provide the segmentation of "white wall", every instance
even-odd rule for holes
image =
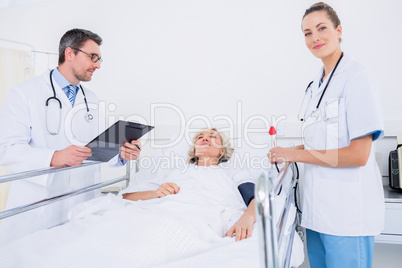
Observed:
[[[102,56],[105,61],[88,86],[96,91],[102,99],[117,106],[113,114],[123,116],[140,115],[150,122],[150,103],[166,102],[175,105],[181,109],[187,118],[201,113],[211,119],[217,115],[226,115],[235,120],[237,116],[237,101],[241,101],[243,122],[255,114],[263,115],[270,121],[272,115],[286,115],[288,122],[295,122],[305,87],[316,73],[321,64],[305,47],[300,27],[301,18],[304,12],[314,1],[218,0],[187,1],[173,0],[136,1],[58,0],[0,9],[0,37],[31,44],[39,51],[56,52],[60,36],[70,28],[77,27],[90,29],[103,37]],[[343,0],[328,1],[337,11],[341,19],[344,31],[342,47],[344,51],[351,54],[368,68],[378,79],[382,96],[384,119],[388,121],[402,120],[402,106],[399,102],[402,96],[401,84],[397,80],[402,72],[402,55],[401,51],[402,35],[402,2],[397,0]],[[180,123],[177,114],[171,109],[158,109],[155,125],[175,125]],[[56,64],[56,59],[51,57],[51,66]]]
[[[87,86],[95,90],[111,109],[107,111],[112,122],[117,118],[136,120],[141,118],[156,126],[155,133],[165,139],[179,133],[178,125],[191,124],[195,129],[202,125],[202,120],[190,121],[203,114],[213,125],[229,127],[231,122],[238,137],[249,119],[261,116],[252,122],[252,126],[262,128],[265,133],[267,127],[261,118],[272,123],[273,116],[282,118],[279,137],[288,138],[300,136],[300,126],[295,122],[306,85],[315,75],[321,65],[320,61],[312,56],[305,46],[300,24],[303,13],[314,1],[300,0],[278,1],[256,0],[202,0],[104,1],[54,0],[0,9],[0,38],[31,44],[37,50],[57,53],[59,38],[68,30],[75,27],[90,29],[103,37],[102,54],[104,62]],[[388,139],[381,142],[378,150],[383,153],[384,165],[382,172],[386,172],[386,156],[395,144],[395,135],[402,133],[402,84],[398,80],[402,72],[402,30],[402,0],[339,0],[327,2],[337,10],[343,26],[343,50],[365,65],[377,79],[380,88]],[[58,57],[35,53],[37,74],[56,65]],[[158,103],[168,103],[171,108],[159,108],[154,111],[155,117],[151,119],[151,106]],[[179,117],[179,113],[185,118],[184,123]]]

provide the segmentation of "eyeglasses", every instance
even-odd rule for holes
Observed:
[[[103,58],[102,60],[97,54],[93,54],[82,50],[77,48],[71,48],[73,49],[89,55],[90,57],[91,55],[91,61],[95,63],[98,61],[101,63],[103,62]]]

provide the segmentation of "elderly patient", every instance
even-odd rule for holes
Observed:
[[[167,196],[180,194],[184,195],[207,191],[213,195],[209,197],[209,202],[214,201],[218,205],[226,205],[230,208],[238,206],[239,209],[244,206],[244,202],[249,206],[239,219],[235,223],[233,220],[239,218],[234,215],[229,220],[230,228],[225,233],[228,237],[236,236],[236,241],[244,239],[251,236],[255,219],[255,213],[253,189],[253,179],[251,174],[244,170],[237,170],[225,165],[232,155],[234,150],[231,146],[229,139],[223,133],[219,133],[216,128],[200,130],[193,138],[193,143],[190,149],[188,161],[190,165],[184,174],[174,171],[170,174],[153,182],[148,182],[147,185],[139,185],[134,187],[135,191],[123,194],[124,199],[135,201],[159,198],[163,198]],[[201,197],[200,202],[202,203],[206,202],[205,198]],[[144,189],[153,189],[151,190],[142,190]]]
[[[13,242],[0,248],[0,259],[1,267],[153,267],[164,267],[169,263],[190,258],[196,263],[211,260],[214,264],[200,267],[243,267],[240,262],[234,262],[243,256],[249,267],[258,267],[257,246],[259,240],[254,237],[250,238],[255,220],[254,211],[254,201],[249,201],[252,197],[243,197],[237,186],[253,181],[253,177],[249,171],[237,170],[226,163],[234,151],[228,140],[215,129],[208,129],[200,132],[194,137],[189,159],[190,163],[185,171],[177,169],[155,174],[144,183],[130,186],[122,194],[124,199],[111,194],[79,204],[69,212],[70,223],[47,230],[43,230]],[[228,254],[231,258],[220,261],[220,254]],[[242,240],[237,244],[232,240]]]

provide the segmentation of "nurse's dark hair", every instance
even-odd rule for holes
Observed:
[[[58,61],[59,65],[65,62],[65,51],[67,47],[76,48],[80,49],[84,44],[86,41],[91,40],[93,41],[100,46],[102,43],[102,38],[98,35],[88,30],[75,28],[68,31],[61,37],[59,45],[59,59]],[[75,50],[75,53],[79,52]]]
[[[336,12],[332,7],[327,4],[323,2],[319,2],[314,4],[307,9],[306,10],[303,16],[302,20],[308,15],[311,13],[318,11],[324,11],[326,12],[328,17],[334,25],[336,29],[341,23],[339,18]]]

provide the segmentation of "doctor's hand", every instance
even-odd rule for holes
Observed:
[[[294,156],[296,150],[293,148],[273,147],[275,148],[271,148],[270,152],[267,155],[269,159],[271,164],[277,163],[288,162],[295,162]]]
[[[90,148],[82,146],[72,145],[71,145],[62,150],[54,152],[51,162],[51,166],[75,166],[79,165],[86,159],[90,156],[92,155],[91,150]]]
[[[138,157],[141,151],[141,142],[136,140],[132,140],[131,143],[127,142],[125,142],[123,146],[120,147],[121,151],[120,153],[120,157],[121,159],[130,160],[136,160]]]
[[[179,187],[176,185],[178,184],[166,182],[168,183],[163,183],[155,192],[155,198],[159,198],[167,196],[167,195],[176,194],[180,191],[180,187]]]

